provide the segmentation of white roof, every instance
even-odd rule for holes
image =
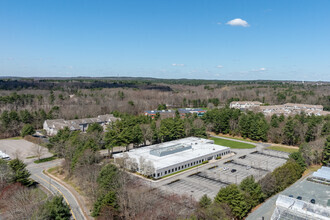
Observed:
[[[282,195],[279,195],[276,201],[276,206],[282,210],[282,216],[285,212],[290,213],[291,213],[296,216],[303,216],[307,218],[305,219],[320,219],[325,220],[330,218],[330,210],[326,207],[321,206],[321,205],[309,203],[301,200],[297,200],[297,199]]]
[[[211,140],[194,137],[189,137],[187,138],[181,139],[140,148],[131,150],[128,152],[126,152],[130,158],[135,158],[139,164],[140,157],[142,157],[147,161],[151,161],[153,164],[156,170],[168,167],[177,164],[192,160],[204,156],[212,155],[222,150],[231,149],[228,147],[217,145]],[[150,151],[157,151],[157,153],[162,152],[164,148],[167,149],[172,150],[172,147],[176,148],[176,146],[180,146],[185,149],[181,151],[172,153],[164,156],[158,156],[150,154]],[[119,154],[115,154],[114,157],[118,158],[123,156],[123,152]],[[187,146],[191,146],[192,148],[186,149]]]
[[[330,167],[327,167],[323,166],[315,172],[313,173],[313,177],[325,179],[329,181],[330,181]]]

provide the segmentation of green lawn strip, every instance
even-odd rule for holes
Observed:
[[[20,140],[23,138],[19,136],[16,137],[6,138],[2,140]]]
[[[267,149],[279,151],[290,153],[298,152],[300,150],[298,149],[290,148],[278,146],[272,146],[265,148]]]
[[[55,167],[50,168],[46,171],[49,173],[53,174],[53,172],[58,170],[59,168],[59,166],[55,166]]]
[[[211,137],[211,140],[213,140],[215,144],[223,146],[226,146],[231,148],[242,149],[248,149],[255,148],[255,145],[239,142],[229,140],[220,138]]]
[[[50,157],[44,158],[43,158],[39,160],[34,161],[34,163],[38,164],[41,163],[51,161],[57,159],[57,158],[55,155]]]
[[[30,157],[26,157],[26,159],[32,159],[38,157],[36,156],[28,156]]]
[[[254,143],[260,143],[258,141],[254,141],[249,139],[245,139],[241,137],[226,136],[221,134],[219,134],[215,136],[217,136],[227,138],[238,140],[243,141]]]

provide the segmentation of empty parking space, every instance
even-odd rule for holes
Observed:
[[[201,183],[198,183],[198,181],[189,181],[189,179],[182,179],[163,186],[166,191],[178,194],[185,195],[190,195],[197,199],[199,199],[205,194],[212,198],[214,197],[220,188],[221,187],[216,187],[219,189],[217,190],[213,189],[206,186]]]
[[[208,166],[208,168],[199,167],[196,172],[178,179],[168,184],[161,186],[161,189],[168,192],[180,194],[185,194],[193,197],[198,200],[206,193],[210,198],[214,198],[220,189],[230,184],[238,184],[247,177],[252,175],[257,181],[263,177],[268,173],[272,171],[286,162],[288,157],[288,154],[281,152],[279,153],[272,150],[263,150],[261,151],[256,151],[239,156],[232,160],[215,162],[213,166]]]
[[[288,160],[281,158],[279,158],[263,154],[253,153],[255,154],[248,154],[245,159],[240,159],[239,161],[243,163],[246,161],[245,164],[250,164],[248,165],[264,169],[269,171],[273,171],[276,168],[280,166],[286,162]]]
[[[12,158],[17,158],[17,157],[25,161],[26,163],[31,161],[31,159],[26,159],[33,156],[36,156],[36,152],[37,148],[35,144],[30,142],[23,139],[16,140],[12,139],[3,139],[5,140],[0,140],[0,150],[5,153],[9,155]],[[42,152],[39,151],[40,154],[41,152],[43,157],[48,157],[52,155],[52,154],[47,151],[49,150],[45,148],[41,148]]]

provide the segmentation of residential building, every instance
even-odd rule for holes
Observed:
[[[242,110],[251,110],[255,108],[260,106],[263,103],[256,101],[234,101],[230,103],[230,108],[234,108]]]
[[[330,112],[326,111],[323,111],[323,106],[321,105],[298,104],[297,104],[298,103],[288,103],[281,105],[277,105],[261,106],[257,109],[266,115],[274,115],[272,114],[280,115],[282,114],[287,116],[292,115],[304,113],[307,115],[312,116],[310,115],[322,116],[330,114]]]
[[[157,115],[157,113],[159,114],[161,118],[174,118],[176,115],[176,110],[171,110],[171,109],[169,110],[154,110],[146,111],[145,110],[144,115],[149,116],[153,118]],[[206,110],[198,108],[179,108],[178,111],[180,115],[180,117],[184,118],[186,115],[187,114],[196,114],[199,116],[201,116],[205,114],[206,112]]]
[[[115,117],[111,114],[108,114],[104,115],[99,115],[98,117],[92,118],[77,119],[71,120],[58,119],[52,120],[46,120],[43,124],[43,129],[46,131],[47,135],[51,136],[56,135],[59,130],[64,128],[67,127],[72,131],[79,130],[83,132],[85,132],[90,124],[97,123],[98,123],[105,129],[106,126],[112,122],[113,122],[119,119]]]

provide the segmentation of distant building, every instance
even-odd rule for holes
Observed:
[[[127,152],[114,155],[115,163],[119,164],[132,171],[136,171],[143,175],[150,176],[156,179],[197,165],[209,160],[216,159],[217,157],[226,155],[230,153],[230,148],[213,144],[215,141],[194,137],[191,137],[182,139],[149,146],[131,150]]]
[[[278,105],[260,106],[258,110],[266,115],[274,115],[272,114],[280,115],[282,114],[287,116],[292,115],[304,113],[307,115],[312,116],[310,115],[322,116],[330,114],[330,112],[324,111],[323,110],[323,106],[321,105],[298,104],[297,104],[298,103],[287,103],[282,105]]]
[[[323,111],[323,106],[321,105],[312,105],[306,104],[290,103],[286,103],[285,105],[284,103],[284,107],[287,109],[296,110],[316,110]]]
[[[59,130],[64,128],[67,127],[72,131],[79,130],[83,132],[85,132],[90,124],[97,123],[98,123],[105,128],[106,126],[107,125],[119,119],[115,117],[111,114],[107,114],[105,115],[99,115],[98,117],[94,118],[89,118],[70,120],[59,119],[51,120],[46,120],[43,124],[43,129],[46,131],[47,135],[51,136],[56,135]]]
[[[149,116],[153,118],[159,113],[160,117],[163,118],[174,118],[176,115],[176,110],[149,110],[151,111],[146,111],[145,110],[144,115]],[[196,113],[199,116],[201,116],[205,114],[206,112],[206,110],[198,108],[179,108],[178,111],[181,117],[183,118],[187,115],[185,114],[192,114]]]
[[[230,108],[233,108],[243,110],[251,110],[260,106],[262,103],[258,101],[234,101],[230,103]]]

